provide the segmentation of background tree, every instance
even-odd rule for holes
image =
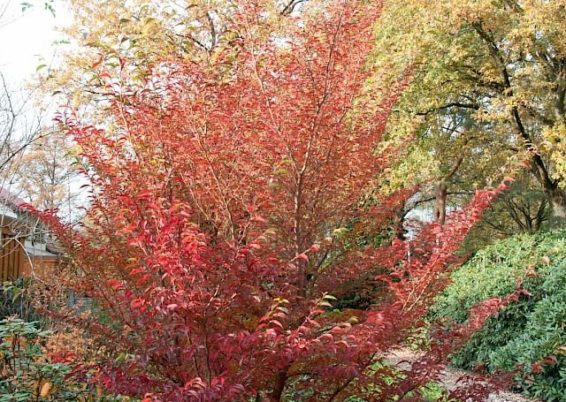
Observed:
[[[12,167],[16,164],[24,151],[38,138],[41,124],[41,119],[33,115],[30,111],[32,101],[32,95],[25,91],[16,91],[10,87],[4,75],[0,74],[0,83],[2,84],[0,96],[0,170],[2,178],[2,187],[9,187],[13,182],[13,171]]]
[[[378,29],[378,47],[388,50],[375,56],[376,65],[380,66],[383,75],[398,71],[409,63],[415,67],[415,79],[402,98],[390,133],[399,140],[409,135],[419,138],[407,159],[398,167],[399,177],[408,177],[415,182],[425,183],[423,200],[432,195],[441,211],[444,205],[456,205],[476,187],[499,180],[502,176],[518,173],[523,167],[532,178],[523,181],[526,199],[534,190],[542,192],[555,220],[564,217],[564,192],[561,186],[561,168],[557,158],[561,151],[559,137],[564,125],[565,57],[562,36],[565,6],[563,1],[492,1],[458,2],[446,1],[430,3],[416,1],[402,2],[391,0],[386,2],[383,20]],[[514,212],[502,203],[500,211],[507,211],[507,221],[511,220],[518,228],[523,225]],[[535,207],[527,220],[536,220],[539,208]],[[424,161],[433,168],[424,171],[420,168]]]
[[[13,190],[14,194],[38,208],[42,210],[57,210],[61,217],[72,220],[76,218],[81,201],[78,188],[82,182],[74,166],[74,161],[72,156],[73,145],[62,133],[52,129],[42,128],[41,137],[34,141],[18,159],[18,163],[12,167],[12,177],[16,186]]]
[[[20,201],[15,194],[18,189],[18,181],[15,172],[21,165],[24,156],[29,147],[42,137],[40,129],[42,124],[40,114],[32,110],[32,91],[17,91],[11,88],[2,73],[0,72],[0,189],[0,201],[2,212],[0,216],[0,254],[4,256],[9,255],[14,249],[19,250],[29,236],[36,232],[37,218],[28,220],[24,218],[19,223],[8,217],[13,214],[20,216],[15,207]]]
[[[41,209],[61,209],[61,213],[68,217],[78,212],[74,198],[78,185],[76,181],[69,152],[73,152],[69,143],[62,133],[53,128],[54,99],[44,98],[39,81],[49,73],[50,67],[42,63],[36,70],[37,76],[17,78],[0,73],[0,186],[8,200],[2,200],[12,202],[17,197],[21,200],[28,202]],[[46,13],[45,18],[55,17],[55,0],[14,2],[4,2],[0,8],[0,29],[21,19],[25,19],[31,9],[40,7],[50,12],[51,16]]]

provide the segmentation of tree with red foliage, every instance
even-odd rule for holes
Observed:
[[[111,115],[104,128],[83,124],[69,113],[60,118],[81,148],[84,170],[92,182],[91,205],[83,228],[74,231],[45,215],[80,274],[65,285],[92,297],[106,319],[84,318],[70,312],[63,318],[83,325],[95,338],[105,340],[117,354],[99,367],[95,379],[112,392],[164,401],[281,400],[290,388],[316,390],[311,400],[337,401],[356,393],[368,381],[381,384],[379,373],[365,370],[380,354],[401,341],[409,329],[421,320],[429,301],[444,285],[440,278],[467,233],[498,190],[481,191],[467,208],[450,216],[443,226],[432,224],[410,241],[397,240],[379,247],[353,245],[339,236],[343,231],[370,230],[376,233],[388,227],[397,207],[412,193],[408,190],[376,201],[372,189],[395,152],[375,153],[389,113],[407,78],[402,77],[387,99],[378,103],[364,87],[372,72],[366,62],[372,44],[372,27],[379,15],[379,6],[356,0],[345,0],[291,19],[284,32],[260,34],[267,24],[263,8],[255,2],[240,1],[232,23],[233,39],[204,66],[181,60],[165,60],[143,84],[129,82],[127,61],[123,62],[121,79],[106,77]],[[379,272],[390,289],[388,300],[367,310],[330,311],[331,303],[354,284],[375,281]]]

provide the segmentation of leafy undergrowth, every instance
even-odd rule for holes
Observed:
[[[403,395],[395,394],[390,394],[388,391],[392,389],[406,378],[406,374],[390,362],[378,361],[368,368],[369,373],[368,378],[379,378],[379,383],[373,382],[367,383],[360,387],[357,381],[353,381],[350,385],[351,388],[361,389],[361,392],[354,396],[350,396],[345,399],[335,398],[347,402],[369,402],[378,400],[384,402],[393,402],[403,400],[418,400],[424,402],[458,402],[457,400],[448,398],[448,393],[440,383],[431,381],[425,385]],[[308,400],[312,400],[315,392],[313,387],[309,387],[309,383],[313,380],[308,376],[302,376],[297,378],[288,388],[283,399],[286,402],[300,402]],[[323,395],[327,401],[331,395]]]
[[[556,231],[534,235],[520,235],[499,242],[481,251],[452,276],[453,284],[438,298],[432,310],[434,317],[442,320],[447,327],[466,320],[471,307],[489,298],[507,295],[519,288],[526,290],[525,294],[487,322],[460,351],[452,355],[452,364],[465,369],[492,372],[496,370],[517,371],[517,386],[520,391],[547,401],[566,401],[566,231]]]
[[[37,322],[27,322],[19,318],[12,317],[0,320],[0,402],[35,401],[39,402],[56,401],[103,402],[133,402],[132,398],[106,395],[101,388],[93,385],[88,380],[89,374],[71,362],[75,356],[66,352],[57,351],[57,343],[61,341],[61,334],[55,334],[51,331],[43,330]],[[64,343],[69,344],[69,340],[65,339]]]
[[[77,367],[68,361],[61,355],[57,355],[50,351],[53,332],[40,329],[37,323],[24,321],[17,318],[11,318],[0,321],[0,352],[3,359],[0,383],[0,401],[65,401],[69,400],[106,402],[135,401],[133,398],[104,395],[99,387],[93,387],[88,384],[88,379],[77,372]],[[398,395],[383,395],[384,388],[389,388],[406,378],[404,373],[390,363],[378,362],[368,367],[372,374],[380,373],[380,384],[372,383],[365,384],[360,395],[347,398],[346,402],[358,402],[375,401],[377,397],[382,401],[397,401],[402,398]],[[429,382],[428,384],[404,395],[404,398],[416,398],[424,402],[457,402],[453,399],[449,399],[446,391],[439,383]],[[299,376],[288,388],[283,400],[287,402],[299,402],[313,397],[314,389],[308,386],[312,379],[307,376]],[[357,389],[359,384],[351,383]]]

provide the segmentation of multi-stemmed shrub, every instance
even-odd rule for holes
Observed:
[[[91,184],[91,203],[82,228],[70,228],[43,214],[67,252],[73,273],[57,283],[91,299],[96,315],[61,309],[50,314],[81,327],[108,351],[109,357],[99,363],[93,381],[114,393],[161,401],[280,401],[290,389],[303,400],[336,401],[358,394],[369,384],[379,389],[382,401],[395,394],[409,395],[431,379],[439,366],[434,364],[394,385],[385,380],[391,368],[368,369],[390,348],[399,344],[411,329],[420,324],[432,299],[446,284],[440,274],[458,260],[452,256],[488,204],[502,188],[479,191],[467,207],[450,215],[444,225],[430,224],[409,240],[394,239],[386,242],[351,242],[368,234],[390,232],[411,189],[384,196],[376,193],[377,184],[398,152],[389,148],[376,152],[392,107],[408,78],[404,77],[380,99],[365,87],[372,72],[367,60],[372,50],[372,31],[380,10],[377,3],[353,0],[336,2],[290,17],[280,30],[263,1],[235,1],[225,37],[204,62],[172,58],[153,66],[153,75],[140,75],[127,60],[97,64],[91,72],[104,98],[99,104],[107,119],[90,124],[72,111],[61,114],[60,123],[73,136],[80,150],[78,157]],[[353,294],[367,294],[369,290],[381,289],[380,305],[366,303],[365,308],[332,310],[333,302]]]

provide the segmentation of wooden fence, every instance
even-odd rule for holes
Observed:
[[[3,233],[0,238],[0,283],[17,279],[18,277],[22,276],[25,258],[24,250],[20,241]]]

